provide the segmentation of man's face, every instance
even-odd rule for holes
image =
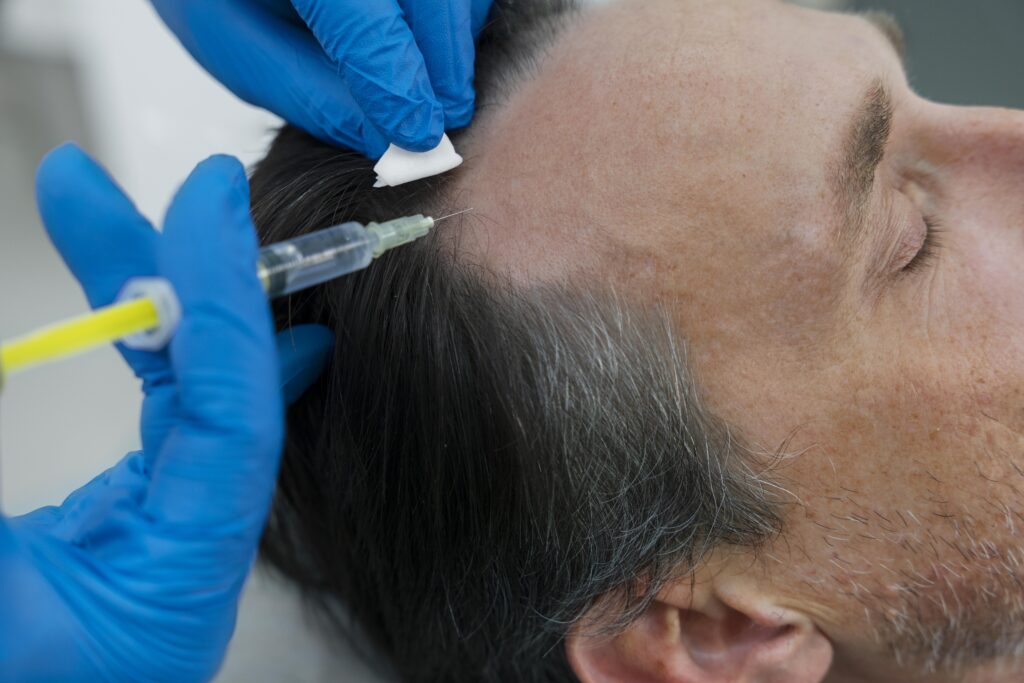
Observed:
[[[774,479],[792,494],[784,537],[764,554],[764,584],[808,614],[835,644],[836,660],[872,681],[898,670],[893,650],[947,670],[995,662],[1024,648],[1024,424],[1024,113],[948,107],[925,101],[910,89],[893,43],[866,19],[804,10],[770,0],[624,0],[587,13],[554,49],[544,68],[502,107],[484,115],[471,144],[485,151],[469,163],[466,201],[482,219],[468,245],[522,280],[595,276],[645,300],[659,300],[673,310],[712,408],[768,452],[785,449]]]

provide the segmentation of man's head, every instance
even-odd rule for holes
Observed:
[[[548,1],[524,9],[554,14],[520,35],[515,13],[497,23],[481,48],[482,109],[458,143],[468,162],[452,178],[366,197],[367,167],[287,132],[253,180],[257,217],[270,239],[347,217],[382,218],[405,211],[474,207],[421,248],[410,248],[358,278],[294,302],[295,318],[336,322],[342,340],[333,376],[295,412],[269,557],[309,587],[346,602],[403,673],[413,679],[566,680],[565,658],[583,681],[820,681],[986,680],[1024,649],[1024,549],[1016,542],[1024,483],[1024,307],[1019,306],[1024,219],[1024,114],[946,107],[919,99],[907,85],[890,25],[881,20],[812,12],[772,0],[621,0],[574,13]],[[418,676],[416,662],[439,650]]]

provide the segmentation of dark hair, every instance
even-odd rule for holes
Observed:
[[[292,297],[276,309],[280,325],[315,321],[336,329],[337,345],[330,371],[288,412],[288,433],[277,495],[262,547],[263,559],[297,584],[332,625],[346,630],[352,620],[404,681],[574,681],[564,653],[564,636],[587,615],[599,614],[586,628],[605,629],[627,625],[668,581],[688,574],[706,551],[722,543],[754,547],[777,531],[780,522],[745,449],[723,424],[704,409],[673,326],[664,311],[627,302],[599,285],[516,285],[460,256],[458,234],[469,222],[453,219],[427,238],[389,253],[365,271]],[[253,212],[263,240],[272,242],[350,219],[366,222],[412,213],[437,213],[454,207],[447,178],[373,191],[372,162],[286,127],[252,177]],[[499,96],[531,73],[572,8],[568,2],[501,0],[479,46],[478,85],[481,107],[500,106]]]

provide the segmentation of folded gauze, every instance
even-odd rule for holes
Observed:
[[[408,182],[436,175],[452,169],[461,164],[463,159],[455,150],[448,136],[444,134],[438,146],[430,151],[419,153],[406,150],[391,144],[374,167],[377,177],[374,187],[396,186]]]

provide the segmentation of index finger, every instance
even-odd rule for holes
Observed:
[[[406,17],[424,59],[434,93],[444,108],[446,128],[459,128],[469,124],[472,116],[474,100],[473,78],[475,47],[471,19],[471,6],[466,0],[445,0],[428,4],[407,0],[400,0]]]
[[[199,165],[180,190],[168,211],[159,258],[160,272],[171,282],[182,306],[182,319],[169,348],[181,410],[153,465],[152,482],[146,502],[147,513],[162,521],[212,527],[233,526],[249,540],[257,538],[271,500],[282,443],[283,411],[272,322],[267,300],[256,274],[258,246],[249,211],[248,183],[239,161],[222,156],[211,158]]]
[[[444,131],[444,112],[433,91],[423,56],[396,0],[291,0],[294,6],[326,52],[337,64],[351,92],[369,121],[391,142],[411,151],[427,151],[437,146]]]

